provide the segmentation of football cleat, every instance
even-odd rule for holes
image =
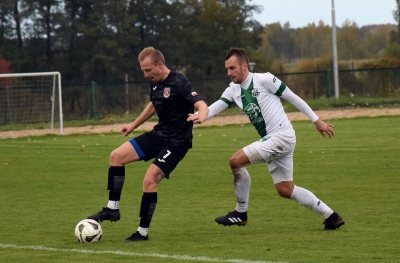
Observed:
[[[124,240],[124,242],[130,242],[141,241],[145,241],[149,240],[149,236],[147,235],[148,236],[143,236],[138,232],[140,231],[137,231],[134,233],[129,237]]]
[[[95,214],[91,215],[86,218],[91,219],[92,219],[98,222],[101,222],[105,220],[110,220],[111,222],[115,222],[119,220],[121,216],[120,215],[119,208],[118,210],[114,210],[106,207],[102,207],[104,208],[99,212]]]
[[[226,215],[215,218],[215,221],[219,224],[221,224],[225,226],[237,225],[240,226],[245,226],[247,222],[247,212],[240,213],[235,210],[235,211],[230,212]]]
[[[345,224],[345,223],[342,217],[335,212],[333,214],[326,219],[323,223],[325,226],[324,225],[324,230],[334,230]]]

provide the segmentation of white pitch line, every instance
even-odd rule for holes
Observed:
[[[398,149],[398,146],[389,146],[391,147],[385,146],[380,147],[362,148],[326,148],[316,149],[304,147],[295,147],[295,150],[300,150],[323,151],[329,152],[338,151],[366,151],[379,150],[394,149]],[[61,147],[64,149],[79,149],[83,148],[80,145],[74,146],[57,145],[53,146],[49,146],[31,145],[33,144],[27,145],[15,145],[9,144],[7,145],[0,145],[0,147],[14,148],[37,149],[49,149],[51,150],[58,149]],[[190,152],[201,151],[235,151],[240,148],[236,147],[237,148],[193,148]],[[83,147],[86,149],[91,150],[110,148],[109,146],[99,145],[91,145]]]
[[[132,257],[142,257],[161,258],[165,258],[181,260],[192,261],[217,262],[240,263],[288,263],[286,262],[260,261],[256,261],[241,259],[231,259],[211,258],[203,256],[199,257],[195,257],[186,255],[172,255],[153,253],[140,253],[120,251],[102,251],[82,249],[68,249],[56,248],[41,246],[21,246],[10,244],[4,244],[0,243],[0,248],[5,248],[22,249],[42,251],[61,252],[88,253],[86,254],[112,254],[125,256]]]

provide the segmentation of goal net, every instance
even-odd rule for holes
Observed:
[[[0,74],[0,125],[27,123],[36,123],[40,122],[49,123],[51,133],[54,133],[54,124],[58,122],[60,134],[63,135],[63,116],[62,109],[61,76],[60,72],[44,72],[42,73],[28,73],[6,74]]]

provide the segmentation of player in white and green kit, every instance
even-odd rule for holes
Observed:
[[[298,201],[301,205],[311,209],[325,218],[324,229],[333,230],[343,225],[345,220],[308,190],[295,185],[293,181],[293,154],[296,142],[295,131],[283,108],[280,98],[287,100],[308,116],[322,135],[334,136],[333,125],[323,122],[303,100],[295,94],[281,81],[270,73],[252,73],[248,71],[249,60],[244,50],[239,48],[230,48],[225,59],[225,68],[232,81],[219,100],[210,105],[208,119],[224,110],[234,103],[245,112],[260,135],[261,139],[237,151],[230,159],[230,165],[234,178],[234,185],[237,202],[235,210],[224,216],[217,217],[215,221],[226,226],[235,225],[244,226],[247,222],[247,213],[251,180],[246,167],[251,164],[266,163],[275,185],[276,189],[280,196]],[[197,120],[196,114],[189,117],[193,121]]]

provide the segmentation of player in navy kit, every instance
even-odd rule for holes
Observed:
[[[155,114],[159,117],[158,123],[152,130],[126,142],[112,152],[110,156],[110,164],[108,176],[109,203],[101,211],[87,218],[101,222],[105,220],[116,221],[120,220],[119,204],[125,177],[125,169],[124,165],[132,162],[154,160],[145,174],[143,182],[143,193],[139,215],[140,221],[137,231],[124,241],[127,242],[148,240],[148,230],[157,202],[157,186],[165,176],[168,180],[170,174],[184,157],[192,145],[192,135],[193,123],[188,116],[197,108],[199,112],[199,123],[203,122],[208,117],[208,109],[207,105],[196,92],[188,80],[183,74],[169,70],[166,66],[163,55],[159,50],[147,46],[138,56],[139,62],[145,78],[149,79],[151,88],[150,97],[151,101],[136,120],[130,124],[122,127],[121,132],[125,137]]]

